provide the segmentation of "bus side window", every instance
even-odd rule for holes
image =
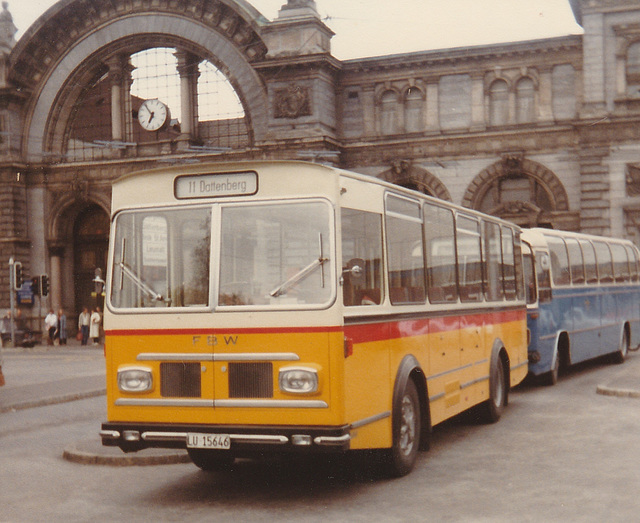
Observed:
[[[607,244],[603,242],[594,242],[594,244],[598,266],[599,278],[601,283],[609,283],[613,282],[613,269],[611,253]]]
[[[495,223],[485,222],[484,241],[484,276],[486,284],[486,299],[490,301],[501,301],[504,297],[504,291],[502,273],[501,234],[500,225]]]
[[[571,283],[571,278],[569,266],[569,260],[565,242],[560,238],[548,236],[546,238],[550,250],[551,268],[551,272],[554,285],[567,285]]]
[[[343,208],[341,214],[342,220],[342,236],[343,300],[345,306],[370,305],[379,305],[382,301],[382,219],[381,215],[365,211]],[[346,270],[349,260],[364,259],[364,274],[362,279],[352,278],[351,274]]]
[[[637,282],[639,277],[638,268],[638,260],[637,251],[629,245],[625,245],[626,250],[629,258],[630,264],[630,277],[632,282]]]
[[[537,300],[537,295],[535,279],[535,272],[533,260],[533,256],[529,247],[525,244],[523,256],[523,268],[525,287],[526,304],[534,304]]]
[[[387,197],[386,219],[389,295],[392,304],[417,303],[424,303],[426,299],[422,225],[420,206],[418,202],[406,199],[390,194]]]
[[[456,278],[456,254],[454,220],[452,211],[430,203],[426,203],[423,208],[424,218],[424,225],[425,248],[427,256],[428,294],[430,303],[447,303],[456,302],[458,297]]]
[[[573,284],[583,284],[585,281],[584,263],[582,251],[577,240],[572,238],[568,238],[565,240],[569,256],[570,270]]]
[[[594,248],[591,242],[587,240],[580,240],[579,242],[582,249],[584,259],[585,273],[585,279],[588,284],[598,282],[597,263]]]
[[[623,245],[619,244],[610,244],[613,260],[615,282],[629,282],[630,278],[629,269],[629,261],[627,257],[627,253]]]
[[[482,301],[483,297],[483,287],[481,247],[481,239],[478,221],[458,214],[457,223],[457,248],[458,276],[459,290],[461,301],[465,302]]]
[[[544,251],[535,251],[535,267],[537,276],[538,290],[538,299],[540,303],[550,302],[552,298],[551,279],[549,269],[549,261],[550,257],[548,253]]]
[[[514,236],[512,229],[502,226],[502,247],[503,271],[505,298],[508,300],[513,300],[517,299],[517,277],[515,261]]]

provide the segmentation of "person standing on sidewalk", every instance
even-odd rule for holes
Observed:
[[[93,345],[97,345],[99,340],[100,334],[100,327],[101,319],[100,308],[96,307],[92,312],[91,316],[90,325],[90,336],[93,341]]]
[[[78,324],[78,328],[81,333],[81,345],[87,345],[89,336],[90,324],[90,315],[87,308],[84,306],[83,310],[79,316]]]
[[[58,334],[60,345],[67,345],[67,327],[66,316],[63,309],[59,309],[58,314]]]
[[[44,321],[46,329],[48,333],[48,345],[53,345],[56,338],[56,333],[58,325],[58,321],[57,317],[51,308]]]

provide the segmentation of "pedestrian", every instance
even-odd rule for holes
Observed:
[[[87,345],[89,337],[90,325],[90,315],[87,307],[84,307],[83,310],[79,316],[78,324],[78,328],[81,333],[81,345]]]
[[[67,325],[66,316],[62,307],[58,312],[58,334],[60,345],[67,345]]]
[[[101,319],[100,308],[96,307],[92,312],[90,320],[90,336],[93,342],[93,345],[97,345],[99,340],[100,334],[100,327]]]
[[[44,321],[46,329],[48,332],[48,345],[53,345],[56,338],[56,334],[58,325],[58,321],[57,317],[51,308]]]

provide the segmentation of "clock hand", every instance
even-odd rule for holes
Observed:
[[[149,117],[148,123],[152,123],[151,122],[154,118],[154,112],[151,112],[150,115],[150,119]]]

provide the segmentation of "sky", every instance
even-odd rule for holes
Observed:
[[[582,33],[582,29],[575,21],[568,0],[320,0],[316,0],[318,11],[325,22],[336,34],[332,40],[332,54],[340,60],[439,49],[538,39]],[[18,31],[18,39],[36,19],[54,4],[57,0],[7,0]],[[247,0],[268,19],[273,20],[286,0]]]

